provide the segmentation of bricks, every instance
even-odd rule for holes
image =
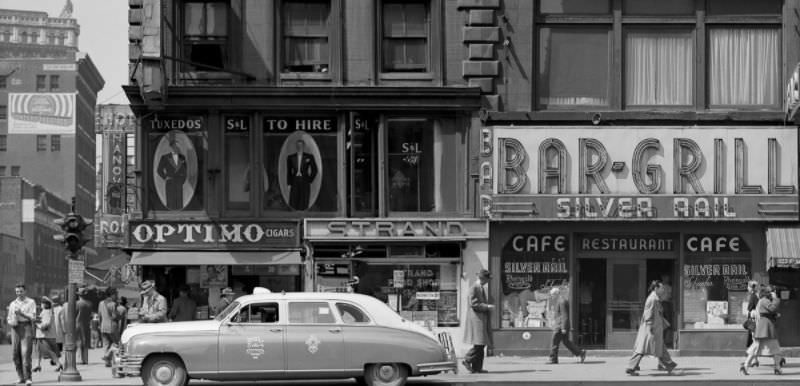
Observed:
[[[470,78],[467,84],[471,87],[480,87],[482,94],[490,94],[494,92],[494,78]]]
[[[490,42],[494,43],[499,41],[500,32],[499,27],[476,27],[468,26],[463,28],[463,42]]]
[[[495,9],[499,8],[499,0],[458,0],[458,8],[490,8]]]
[[[468,25],[494,25],[494,10],[470,10],[469,12]]]
[[[478,77],[497,76],[499,73],[499,61],[462,61],[462,75],[465,77]]]
[[[494,59],[494,53],[493,44],[469,44],[469,59]]]

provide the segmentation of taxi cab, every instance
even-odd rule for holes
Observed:
[[[436,336],[426,329],[403,319],[384,303],[370,296],[348,293],[304,293],[265,293],[239,297],[213,320],[134,325],[125,330],[121,338],[121,347],[115,355],[113,373],[119,376],[141,376],[144,385],[186,385],[191,378],[225,381],[356,378],[358,383],[379,386],[402,386],[409,376],[423,376],[458,370],[451,338],[445,333]]]

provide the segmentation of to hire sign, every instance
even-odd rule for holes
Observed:
[[[789,127],[696,127],[599,128],[593,127],[498,127],[484,129],[482,133],[480,174],[482,207],[487,215],[502,218],[530,218],[575,220],[694,219],[741,220],[797,220],[797,129]]]

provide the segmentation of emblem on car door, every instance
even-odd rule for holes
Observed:
[[[316,354],[317,353],[319,349],[318,345],[322,342],[321,341],[317,336],[313,334],[309,336],[305,342],[307,346],[308,352],[312,354]]]
[[[264,344],[263,340],[259,337],[247,337],[247,347],[246,352],[254,359],[259,359],[265,352],[264,348]]]

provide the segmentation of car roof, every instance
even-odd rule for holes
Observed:
[[[261,301],[270,300],[337,300],[366,301],[370,302],[374,298],[363,294],[336,292],[273,292],[269,293],[265,293],[245,295],[239,297],[234,300],[241,302]]]

